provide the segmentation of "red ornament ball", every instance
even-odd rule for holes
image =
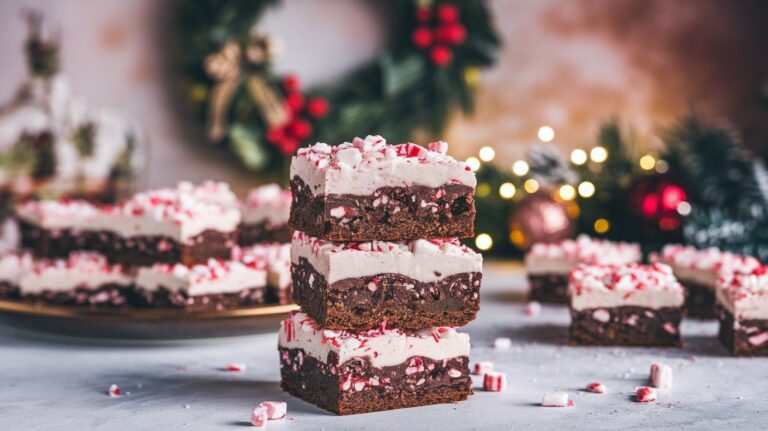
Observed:
[[[290,138],[286,138],[277,143],[278,148],[284,155],[293,155],[299,147],[299,141],[295,139]]]
[[[417,21],[424,23],[429,22],[432,16],[432,9],[429,7],[420,7],[416,9],[416,17]]]
[[[309,99],[306,106],[307,112],[311,117],[320,118],[326,116],[329,109],[329,105],[326,99],[319,97]]]
[[[631,189],[630,196],[631,206],[634,212],[647,222],[656,226],[664,231],[673,231],[680,228],[682,218],[677,210],[680,204],[687,200],[687,194],[677,181],[667,175],[650,175],[637,180]]]
[[[443,31],[444,33],[445,42],[455,45],[463,43],[466,39],[467,33],[465,26],[459,23],[446,24]]]
[[[290,74],[283,77],[283,88],[286,93],[291,93],[298,92],[301,84],[298,75]]]
[[[440,22],[447,23],[451,23],[457,21],[459,17],[459,9],[455,5],[451,4],[441,4],[437,9],[437,15]]]
[[[437,46],[432,48],[430,52],[430,57],[433,63],[439,67],[443,67],[450,63],[452,59],[452,53],[450,49],[446,47],[442,46]]]
[[[310,123],[304,120],[296,119],[289,123],[288,128],[290,135],[301,141],[307,138],[311,135],[312,131],[312,127]]]
[[[301,111],[304,105],[304,98],[301,93],[295,92],[297,93],[291,93],[286,96],[286,104],[291,111],[295,113]]]
[[[574,229],[573,221],[568,216],[567,211],[564,205],[555,201],[548,193],[541,191],[527,196],[515,205],[509,223],[509,231],[512,242],[521,249],[526,249],[536,243],[548,243],[557,242],[570,237]]]
[[[426,27],[418,27],[413,31],[412,36],[412,41],[415,46],[421,49],[425,49],[432,45],[433,41],[433,35],[431,31]]]

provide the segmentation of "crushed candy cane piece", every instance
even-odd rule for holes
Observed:
[[[273,420],[282,419],[286,416],[287,410],[287,406],[286,402],[276,401],[266,401],[261,403],[256,407],[264,407],[267,412],[267,416],[269,420]]]
[[[250,416],[250,420],[252,425],[258,427],[265,427],[267,422],[268,418],[267,408],[260,405],[254,408],[251,412]]]
[[[572,407],[576,404],[571,400],[566,392],[558,391],[550,392],[544,394],[541,404],[544,407]]]
[[[541,312],[541,305],[539,302],[533,301],[527,304],[525,308],[525,314],[529,316],[536,316],[540,314]]]
[[[499,337],[494,340],[493,345],[494,349],[502,350],[506,350],[510,348],[512,343],[510,338],[504,337]]]
[[[491,372],[484,375],[483,384],[483,388],[485,391],[496,392],[501,392],[506,390],[507,386],[507,381],[505,373],[495,372]]]
[[[636,388],[636,401],[643,403],[656,401],[657,397],[656,389],[648,386],[646,386]]]
[[[600,394],[601,394],[605,393],[606,389],[605,385],[601,383],[597,382],[591,382],[593,383],[589,383],[586,387],[586,391],[593,393]]]
[[[673,377],[673,372],[671,367],[665,364],[658,362],[656,362],[651,365],[650,374],[650,381],[652,386],[656,388],[661,388],[663,389],[672,387]]]
[[[247,368],[246,364],[242,363],[228,363],[226,367],[226,371],[233,372],[244,372]]]
[[[111,384],[108,390],[108,394],[109,396],[114,398],[122,396],[122,392],[121,388],[117,385],[115,384]]]
[[[493,371],[493,363],[488,361],[480,361],[476,363],[475,362],[474,373],[476,375],[480,375],[480,376],[494,372]]]

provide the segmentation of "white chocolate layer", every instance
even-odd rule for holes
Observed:
[[[247,197],[242,203],[241,207],[242,215],[242,223],[250,225],[253,224],[267,223],[268,227],[274,228],[288,224],[291,201],[291,193],[282,189],[279,185],[274,183],[261,186],[250,191]]]
[[[760,266],[759,261],[753,257],[737,255],[732,253],[720,251],[719,249],[712,247],[703,250],[699,250],[691,246],[675,245],[666,245],[659,254],[654,254],[650,256],[651,261],[656,261],[668,264],[672,268],[675,275],[679,280],[690,281],[714,289],[717,283],[718,278],[730,272],[749,272]]]
[[[18,286],[20,280],[22,275],[31,269],[33,262],[31,255],[26,253],[9,252],[0,255],[0,282],[4,282],[13,285]]]
[[[372,276],[389,273],[400,274],[421,282],[432,282],[441,280],[452,275],[471,272],[482,272],[482,256],[460,243],[457,239],[435,240],[418,240],[407,242],[387,242],[383,241],[361,242],[335,242],[318,239],[295,230],[292,239],[291,262],[298,265],[300,257],[306,258],[313,267],[325,277],[327,283],[331,284],[344,279]]]
[[[447,155],[447,145],[443,143],[434,143],[429,145],[429,149],[414,144],[388,145],[381,136],[369,136],[364,139],[355,138],[352,143],[345,143],[335,147],[322,143],[300,149],[291,161],[290,178],[299,177],[310,188],[315,196],[329,194],[371,195],[375,190],[384,187],[423,186],[435,188],[448,184],[462,184],[475,189],[476,179],[474,174],[463,161],[459,161]]]
[[[351,359],[360,358],[369,360],[372,366],[377,368],[400,365],[412,356],[422,356],[437,360],[449,359],[469,355],[470,349],[469,334],[459,333],[455,329],[444,327],[426,329],[413,334],[397,329],[380,328],[376,330],[357,332],[326,330],[319,328],[315,321],[302,312],[293,312],[290,317],[281,322],[278,345],[284,348],[294,349],[301,348],[307,354],[322,362],[327,363],[329,352],[336,352],[340,365]]]
[[[95,253],[73,253],[67,259],[41,260],[34,262],[30,270],[23,273],[20,278],[19,287],[21,294],[38,294],[45,291],[56,292],[69,291],[77,288],[94,289],[107,284],[114,284],[129,287],[132,282],[131,276],[124,272],[120,265],[109,265],[104,257]]]
[[[143,267],[138,270],[135,283],[137,288],[147,291],[154,291],[162,287],[175,292],[183,292],[190,296],[236,293],[248,289],[266,287],[266,269],[263,261],[252,261],[247,263],[236,261],[221,261],[212,259],[206,264],[196,265],[190,268],[181,264],[158,264],[151,267]]]
[[[736,320],[749,319],[768,319],[768,267],[759,267],[751,273],[730,273],[719,279],[716,291],[718,303],[731,313]]]
[[[95,220],[101,216],[99,209],[94,205],[85,201],[71,200],[42,200],[40,201],[28,201],[16,207],[16,213],[19,219],[44,229],[53,230],[70,229],[76,231],[87,229],[93,224]]]
[[[635,306],[656,309],[668,307],[681,307],[684,300],[684,292],[682,287],[675,278],[670,267],[663,264],[657,263],[650,265],[629,264],[624,266],[590,265],[580,265],[571,272],[569,283],[569,291],[571,299],[571,308],[575,310],[582,310],[598,308],[610,308],[622,306]]]
[[[525,257],[525,266],[528,274],[536,275],[551,274],[568,275],[573,268],[580,263],[610,265],[621,265],[642,261],[642,254],[638,244],[594,239],[586,235],[580,235],[574,240],[568,239],[561,242],[552,244],[540,243],[534,244]]]

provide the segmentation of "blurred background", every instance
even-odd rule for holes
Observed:
[[[382,133],[390,142],[411,139],[423,144],[435,138],[449,141],[451,153],[478,170],[478,237],[472,244],[491,253],[514,255],[535,241],[554,240],[580,232],[642,242],[652,248],[669,241],[683,241],[765,255],[757,233],[768,231],[765,212],[768,183],[764,161],[768,146],[768,4],[760,1],[565,0],[471,2],[467,1],[306,1],[51,1],[6,0],[0,4],[0,100],[13,106],[18,89],[29,79],[29,7],[42,11],[58,48],[58,75],[64,75],[72,92],[94,104],[114,109],[136,126],[137,149],[131,149],[132,188],[166,185],[182,180],[222,179],[240,192],[269,179],[285,179],[286,156],[299,146],[322,139],[336,145],[357,135]],[[16,140],[19,127],[12,120],[2,131]],[[97,168],[84,167],[75,176],[79,182]],[[78,137],[89,129],[72,131]]]

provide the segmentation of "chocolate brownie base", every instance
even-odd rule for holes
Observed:
[[[437,188],[421,186],[397,187],[381,187],[372,194],[365,196],[342,194],[328,194],[315,196],[301,178],[294,176],[291,182],[292,200],[289,225],[312,236],[329,240],[350,241],[367,241],[372,240],[395,241],[425,238],[471,237],[474,233],[474,222],[475,214],[473,188],[458,184],[450,184]]]
[[[65,291],[45,291],[35,294],[24,294],[21,298],[25,301],[40,304],[74,306],[85,306],[93,308],[120,308],[136,305],[137,299],[132,288],[126,286],[114,284],[107,284],[95,289],[78,288]]]
[[[569,304],[568,285],[568,274],[529,274],[528,278],[530,290],[529,297],[530,301],[536,301],[544,303]]]
[[[337,356],[331,351],[326,364],[307,354],[301,349],[280,348],[281,387],[288,393],[336,414],[346,415],[462,401],[472,394],[472,383],[469,374],[468,357],[461,357],[436,361],[426,357],[412,357],[400,365],[378,368],[372,367],[367,360],[355,359],[337,365]]]
[[[718,318],[716,306],[716,301],[714,289],[710,287],[692,281],[681,279],[680,282],[685,289],[685,306],[686,316],[703,319],[714,319]]]
[[[20,294],[19,289],[17,285],[7,282],[0,282],[0,299],[20,299]]]
[[[605,345],[628,346],[681,346],[681,341],[679,331],[679,324],[682,317],[682,312],[680,308],[668,307],[656,309],[634,306],[623,306],[612,308],[603,308],[580,310],[571,310],[570,343],[576,345]]]
[[[719,333],[719,338],[723,345],[735,356],[768,356],[768,320],[762,319],[752,319],[735,321],[731,312],[720,308],[719,313],[720,326]]]
[[[153,236],[122,237],[112,232],[104,231],[93,231],[49,230],[21,221],[20,224],[22,248],[30,250],[36,257],[51,258],[64,258],[74,251],[93,251],[102,253],[113,263],[118,263],[129,266],[148,266],[157,263],[182,263],[189,266],[199,263],[205,263],[211,258],[229,259],[236,237],[236,232],[222,232],[207,230],[191,238],[189,244],[182,244],[169,237]]]
[[[466,325],[474,319],[479,309],[479,292],[482,274],[478,272],[456,274],[434,282],[420,282],[399,274],[386,273],[373,276],[344,279],[328,285],[323,275],[316,271],[306,258],[300,258],[298,263],[292,265],[292,274],[295,302],[322,327],[330,329],[373,329],[385,320],[392,327],[416,330],[434,326],[446,326],[457,327]]]
[[[241,224],[238,229],[238,238],[237,243],[241,246],[249,246],[262,243],[281,242],[289,242],[291,238],[291,229],[286,225],[273,227],[266,222],[254,224]]]
[[[137,295],[141,298],[142,302],[141,307],[185,309],[191,311],[215,311],[265,304],[265,299],[264,294],[266,290],[262,287],[246,289],[236,293],[227,293],[209,294],[190,296],[184,292],[171,290],[164,287],[161,287],[154,291],[138,290]]]

